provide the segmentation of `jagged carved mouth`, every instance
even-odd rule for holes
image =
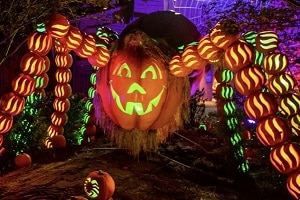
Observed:
[[[120,96],[115,90],[112,85],[112,81],[110,81],[110,87],[113,99],[115,100],[116,104],[121,111],[129,115],[131,115],[135,112],[134,111],[140,116],[145,115],[151,112],[159,103],[161,99],[163,93],[166,88],[164,85],[161,90],[156,97],[155,97],[147,104],[149,105],[145,107],[144,108],[143,103],[139,102],[127,101],[125,106],[122,104]],[[139,86],[138,87],[140,87],[140,93],[144,94],[146,93],[144,89],[143,90],[141,86]],[[130,87],[127,92],[128,93],[133,92],[132,87]],[[136,83],[131,85],[136,87],[137,85]]]

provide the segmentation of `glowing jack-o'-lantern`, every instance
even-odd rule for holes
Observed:
[[[128,47],[124,49],[114,53],[108,66],[100,69],[98,77],[97,87],[97,91],[101,97],[104,110],[114,123],[126,130],[131,130],[136,129],[140,130],[157,129],[169,123],[173,120],[179,106],[182,103],[184,87],[186,78],[178,78],[168,73],[167,65],[164,59],[156,51],[148,54],[143,45],[149,45],[138,42],[136,44],[141,46]]]
[[[84,183],[84,190],[87,195],[91,198],[97,200],[107,200],[111,198],[115,190],[115,183],[113,179],[110,174],[101,170],[97,171],[94,171],[88,174],[88,175]]]

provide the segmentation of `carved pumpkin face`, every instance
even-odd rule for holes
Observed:
[[[151,58],[141,59],[137,59],[131,56],[126,51],[121,51],[112,59],[107,71],[108,75],[107,80],[108,84],[106,89],[108,93],[103,94],[103,90],[100,89],[100,93],[104,104],[104,108],[106,112],[116,124],[118,124],[125,129],[132,129],[135,127],[142,129],[148,128],[159,115],[167,95],[166,88],[167,90],[167,70],[163,64]]]

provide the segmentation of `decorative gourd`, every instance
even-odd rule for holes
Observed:
[[[55,13],[48,16],[47,17],[45,21],[46,29],[51,35],[52,37],[57,38],[61,38],[65,36],[67,34],[70,27],[70,23],[69,22],[65,16],[57,13]]]
[[[72,93],[72,89],[70,85],[71,84],[64,83],[60,83],[56,85],[54,89],[54,93],[56,97],[65,99],[70,97]]]
[[[132,33],[137,35],[132,36],[133,41],[129,40],[123,49],[114,53],[108,66],[100,69],[97,80],[102,80],[97,82],[97,93],[101,95],[102,105],[105,112],[114,123],[126,130],[154,130],[168,124],[174,120],[174,116],[182,102],[186,82],[186,78],[178,78],[168,73],[166,62],[157,48],[145,48],[149,46],[154,45],[152,40],[146,40],[146,36],[141,33]],[[139,42],[143,40],[146,42]]]
[[[216,88],[216,95],[218,98],[227,99],[231,99],[233,97],[234,91],[233,87],[230,85],[226,83],[220,83]]]
[[[8,132],[11,128],[13,124],[13,116],[8,114],[6,114],[1,111],[0,112],[0,134],[3,134]]]
[[[300,171],[298,170],[294,172],[290,174],[289,173],[286,183],[287,189],[290,194],[295,198],[293,199],[300,199]]]
[[[276,170],[283,174],[288,174],[294,171],[300,167],[300,148],[299,144],[286,142],[288,143],[286,143],[282,144],[273,148],[270,153],[270,159],[271,163]]]
[[[182,61],[182,57],[179,55],[175,55],[175,57],[174,55],[169,63],[169,65],[170,73],[177,77],[185,77],[193,71],[191,68],[185,67]]]
[[[285,71],[288,66],[289,62],[288,63],[288,58],[285,54],[279,53],[274,53],[266,55],[263,61],[262,65],[265,72],[271,75],[282,73]]]
[[[224,57],[226,66],[228,69],[234,72],[236,72],[244,67],[248,66],[251,62],[252,64],[253,56],[253,50],[251,46],[245,42],[241,40],[238,40],[228,47],[225,51]]]
[[[47,132],[49,137],[52,138],[54,136],[59,135],[63,135],[64,131],[64,128],[61,126],[57,126],[53,124],[52,124],[48,127]]]
[[[0,99],[0,106],[1,110],[8,114],[13,115],[17,115],[22,112],[25,105],[25,98],[16,94],[12,92],[7,92],[9,93],[5,93]]]
[[[225,49],[239,38],[240,31],[239,29],[239,25],[234,22],[234,21],[229,19],[225,19],[217,23],[210,33],[209,34],[210,39],[214,45],[218,47],[219,48]]]
[[[56,111],[52,113],[51,118],[51,123],[56,126],[63,126],[67,123],[68,119],[68,115],[64,112],[60,112]]]
[[[289,118],[289,122],[291,127],[292,133],[298,136],[300,135],[300,113],[297,113],[299,114],[294,115]]]
[[[51,136],[50,140],[53,148],[56,149],[60,149],[66,147],[66,140],[64,136],[62,135],[56,135],[52,137]]]
[[[207,62],[208,61],[200,57],[197,50],[197,46],[187,46],[184,50],[181,56],[182,62],[185,67],[195,70],[199,70],[206,66]]]
[[[207,35],[200,39],[200,40],[197,47],[198,53],[200,56],[202,58],[209,61],[209,62],[214,63],[218,62],[220,59],[222,52],[222,50],[214,45],[210,39],[209,35]]]
[[[259,91],[263,88],[266,79],[264,74],[260,68],[256,67],[253,67],[249,66],[251,67],[246,67],[240,70],[235,74],[234,79],[234,85],[238,92],[245,96],[247,96],[252,93],[258,91]]]
[[[46,62],[45,57],[38,55],[32,52],[27,52],[29,53],[24,54],[20,62],[20,68],[23,72],[24,73],[31,75],[39,75],[44,72],[45,72],[46,68]]]
[[[295,82],[292,76],[288,74],[282,73],[280,74],[276,74],[269,78],[267,86],[270,92],[275,95],[280,96],[292,91],[295,85]]]
[[[54,110],[58,111],[59,112],[68,112],[70,108],[70,101],[68,99],[56,98],[55,98],[53,102],[53,106]]]
[[[73,63],[73,59],[71,54],[67,52],[63,53],[60,53],[55,55],[55,60],[54,58],[55,63],[58,68],[70,68]]]
[[[115,189],[115,183],[113,179],[110,174],[101,170],[97,171],[94,171],[88,174],[88,175],[84,183],[84,190],[87,195],[91,198],[97,200],[108,200],[113,196]]]
[[[286,116],[290,116],[294,115],[298,113],[300,113],[300,98],[298,94],[296,93],[291,93],[286,95],[285,95],[280,98],[279,103],[279,110],[281,113],[282,114]]]
[[[234,76],[233,72],[231,70],[225,69],[221,70],[223,69],[217,69],[214,76],[215,76],[216,81],[219,83],[228,83],[233,80]]]
[[[52,38],[50,34],[46,32],[41,32],[35,31],[29,35],[27,42],[28,49],[33,52],[39,55],[45,55],[51,50],[52,46]]]
[[[73,51],[80,57],[83,58],[87,58],[92,56],[96,51],[96,42],[94,38],[91,34],[83,34],[83,38],[81,43],[78,48]]]
[[[241,37],[242,40],[244,40],[249,44],[253,46],[256,46],[255,41],[258,33],[255,31],[248,31],[244,33],[243,33]]]
[[[65,43],[66,47],[70,50],[74,50],[78,48],[80,45],[82,41],[83,37],[80,31],[77,27],[71,25],[69,30],[65,37],[64,37],[65,39]]]
[[[20,73],[18,76],[13,79],[11,83],[13,92],[18,95],[25,97],[29,96],[34,90],[35,88],[35,83],[36,85],[34,78],[33,78],[29,75],[23,74],[25,73]]]
[[[69,83],[71,81],[72,77],[72,73],[70,69],[66,68],[58,68],[55,73],[55,78],[58,83]]]
[[[264,60],[265,56],[264,54],[255,49],[254,49],[252,65],[255,66],[260,67],[262,64]]]
[[[88,57],[88,62],[93,66],[102,67],[106,66],[110,58],[110,54],[109,50],[105,47],[101,46],[99,47],[97,47],[96,51],[92,56]]]
[[[257,50],[263,53],[270,53],[274,51],[278,48],[279,40],[278,35],[273,31],[262,31],[257,34],[255,41],[256,46],[255,47]]]
[[[52,148],[53,146],[52,145],[51,138],[50,137],[46,137],[44,141],[44,146],[45,144],[46,148]]]
[[[66,44],[65,37],[61,38],[55,38],[54,43],[54,48],[57,54],[58,53],[66,53],[70,51],[67,47]]]
[[[266,117],[270,116],[276,113],[278,105],[275,96],[268,92],[257,92],[248,96],[244,103],[244,109],[249,118],[256,120],[259,120]]]
[[[21,168],[30,166],[32,162],[30,155],[26,153],[20,153],[22,154],[18,154],[15,158],[14,161],[17,168]]]
[[[259,122],[256,128],[256,135],[260,142],[265,146],[270,146],[268,147],[274,146],[285,141],[290,138],[291,134],[288,124],[286,121],[280,118],[273,116],[270,117]]]

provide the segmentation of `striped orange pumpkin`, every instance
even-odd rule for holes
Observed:
[[[285,95],[280,98],[279,101],[279,110],[281,113],[282,114],[286,116],[290,116],[294,115],[298,113],[300,113],[300,99],[299,94],[295,93],[291,93],[286,95]]]
[[[11,85],[12,85],[12,89],[15,94],[25,97],[29,96],[34,90],[35,88],[35,79],[30,76],[26,74],[22,73],[21,72],[18,76],[13,79]]]
[[[64,15],[56,13],[55,13],[48,16],[47,17],[45,21],[46,29],[51,35],[52,37],[57,38],[61,38],[65,36],[67,34],[70,27],[70,24],[66,17]]]
[[[78,48],[73,51],[78,55],[78,56],[83,58],[87,58],[93,55],[96,51],[96,42],[94,38],[91,34],[84,34],[83,37],[82,41]]]
[[[252,63],[253,57],[253,50],[251,46],[245,42],[241,40],[238,40],[228,47],[225,51],[224,57],[225,61],[225,64],[230,71],[236,72],[241,69],[247,66]]]
[[[181,56],[182,58],[183,65],[188,68],[190,68],[194,70],[199,70],[206,66],[207,62],[208,61],[200,57],[197,50],[197,46],[187,46],[184,50]]]
[[[106,47],[100,46],[101,47],[97,47],[96,51],[92,56],[88,57],[88,62],[93,66],[102,67],[106,66],[106,65],[108,62],[110,58],[110,53],[108,49]]]
[[[214,45],[211,41],[209,35],[207,35],[200,39],[200,40],[197,47],[198,55],[199,53],[200,57],[204,59],[210,61],[208,62],[214,63],[219,61],[222,53],[222,50]]]
[[[55,63],[58,68],[70,68],[72,66],[73,62],[73,58],[71,54],[67,52],[63,53],[60,53],[56,54],[54,59]]]
[[[298,137],[300,134],[300,113],[299,113],[295,115],[293,115],[290,117],[289,118],[289,123],[293,134],[297,135]]]
[[[273,148],[270,153],[270,159],[271,163],[276,170],[283,174],[288,174],[300,168],[300,148],[299,144],[295,143],[288,142],[283,144],[282,144]]]
[[[83,37],[80,31],[77,27],[73,26],[70,26],[70,28],[68,32],[65,37],[65,43],[66,47],[70,50],[74,50],[78,48],[80,45],[82,41]]]
[[[25,98],[16,94],[13,92],[9,92],[2,95],[2,97],[0,99],[0,106],[1,110],[10,115],[17,115],[21,113],[22,112],[25,105]]]
[[[294,199],[300,199],[300,171],[298,170],[296,171],[295,171],[288,175],[287,181],[286,182],[286,186],[288,191],[291,195],[292,197],[293,195]]]
[[[6,133],[12,128],[13,122],[13,116],[9,114],[3,113],[5,112],[0,111],[0,134],[2,134]]]
[[[70,69],[66,68],[58,68],[55,73],[55,78],[58,83],[69,83],[71,81],[72,77],[72,73]]]
[[[245,96],[247,96],[253,92],[261,90],[264,85],[266,80],[265,76],[263,72],[260,68],[256,67],[249,66],[242,69],[237,72],[234,77],[234,85],[238,92]]]
[[[288,66],[289,62],[288,63],[288,58],[285,54],[279,53],[273,53],[265,56],[262,65],[265,72],[271,75],[277,74],[285,72],[285,71]]]
[[[182,60],[181,56],[180,55],[176,55],[174,56],[173,56],[169,63],[169,67],[170,73],[177,77],[184,77],[191,73],[193,70],[184,66]]]
[[[249,118],[256,120],[261,120],[261,119],[272,115],[276,113],[278,105],[275,96],[268,92],[255,92],[257,93],[253,93],[248,96],[244,103],[244,109]]]
[[[34,75],[39,75],[44,72],[45,72],[46,68],[47,61],[45,58],[47,57],[43,57],[32,52],[27,52],[29,53],[24,54],[20,62],[20,68],[25,74]]]
[[[56,111],[52,113],[51,118],[51,123],[56,126],[63,126],[67,123],[68,119],[68,115],[64,112],[60,112]]]
[[[290,138],[291,134],[287,121],[275,116],[272,116],[259,122],[256,128],[256,135],[260,142],[265,146],[270,146],[268,147],[274,146],[283,142]]]
[[[70,97],[72,93],[72,89],[70,85],[66,83],[60,83],[56,85],[54,89],[54,93],[56,97],[65,99]]]
[[[35,31],[28,36],[27,45],[29,50],[39,55],[45,55],[51,50],[52,46],[52,38],[50,34],[46,32],[41,32]]]
[[[57,126],[53,124],[52,124],[48,127],[47,132],[48,136],[51,138],[54,136],[58,135],[62,135],[64,133],[64,129],[63,126]]]
[[[68,99],[56,98],[55,98],[53,102],[53,106],[54,110],[58,111],[59,112],[68,112],[68,111],[70,108],[70,101]]]

